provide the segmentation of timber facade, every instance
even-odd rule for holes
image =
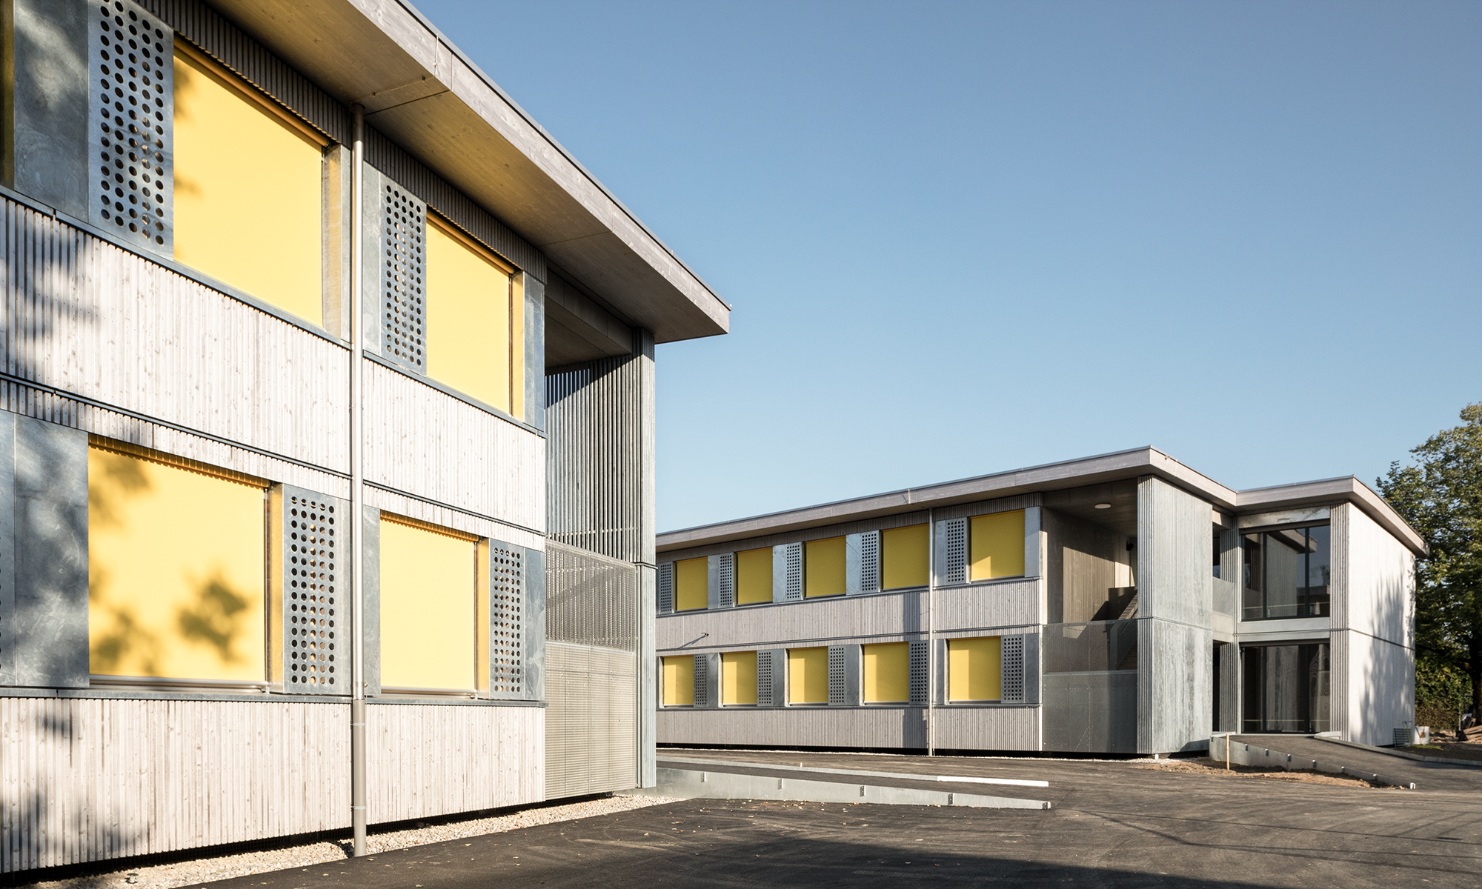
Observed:
[[[659,536],[659,744],[931,751],[1156,754],[1202,749],[1217,732],[1332,734],[1353,742],[1388,745],[1411,735],[1414,700],[1414,559],[1425,550],[1420,537],[1380,498],[1354,477],[1235,492],[1153,449],[1146,448],[665,533]]]
[[[653,385],[656,344],[725,333],[730,309],[409,5],[388,0],[0,0],[4,66],[0,204],[0,874],[350,828],[354,806],[372,825],[505,807],[652,784],[654,733]],[[362,799],[351,778],[356,699],[363,703]]]

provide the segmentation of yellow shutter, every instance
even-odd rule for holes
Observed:
[[[664,706],[694,706],[694,656],[672,656],[662,658],[662,686]]]
[[[865,703],[906,703],[909,699],[909,642],[887,643],[862,645],[863,699]]]
[[[808,541],[805,545],[805,598],[836,596],[845,594],[846,556],[844,536]]]
[[[90,670],[96,675],[265,682],[265,486],[240,482],[173,465],[95,447],[88,454],[88,534]]]
[[[515,311],[513,273],[486,250],[439,218],[429,215],[427,227],[426,289],[427,375],[468,396],[507,413],[514,413],[513,387],[516,363],[523,367],[522,342],[516,347],[515,330],[523,327],[523,310]]]
[[[751,651],[722,653],[721,658],[722,684],[721,701],[722,705],[757,705],[757,652]]]
[[[738,605],[769,603],[773,601],[773,553],[770,547],[743,551],[736,554],[736,601]]]
[[[1024,511],[1013,511],[972,517],[970,531],[970,581],[1024,576],[1025,536]]]
[[[924,586],[928,585],[929,533],[928,525],[924,523],[901,528],[887,529],[881,534],[882,558],[882,589],[889,590]]]
[[[828,651],[826,647],[789,649],[787,654],[788,668],[788,703],[793,704],[828,704]]]
[[[184,45],[177,44],[174,60],[173,202],[174,254],[178,261],[311,323],[323,326],[323,152],[326,142],[245,83]]]
[[[708,559],[704,557],[676,561],[674,565],[675,601],[675,612],[704,609],[708,607]]]
[[[1002,670],[1001,637],[994,637],[953,639],[947,640],[948,656],[948,701],[996,701],[1002,698]]]
[[[473,690],[476,686],[477,642],[477,542],[455,533],[440,533],[383,517],[380,523],[380,604],[381,682],[385,687],[457,690]]]

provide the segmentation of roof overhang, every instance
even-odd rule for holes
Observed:
[[[1236,492],[1214,481],[1154,448],[1148,447],[1027,468],[662,533],[657,537],[657,551],[664,552],[770,535],[796,532],[820,527],[997,498],[1054,491],[1151,476],[1159,478],[1209,501],[1217,509],[1234,513],[1261,511],[1344,502],[1353,503],[1418,555],[1426,552],[1423,540],[1382,498],[1353,477]]]
[[[607,190],[414,8],[400,0],[208,0],[210,5],[341,101],[364,105],[368,122],[508,225],[630,323],[651,330],[659,343],[723,334],[729,327],[729,307]]]

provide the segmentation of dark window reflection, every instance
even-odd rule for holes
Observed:
[[[1289,645],[1247,646],[1242,649],[1242,731],[1250,733],[1277,732],[1316,733],[1330,730],[1330,668],[1328,643],[1315,642]]]
[[[1329,614],[1330,554],[1330,533],[1327,524],[1250,533],[1242,535],[1243,565],[1243,616],[1246,620],[1321,616]]]

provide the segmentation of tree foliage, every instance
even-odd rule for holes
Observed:
[[[1418,652],[1418,669],[1432,671],[1453,669],[1469,680],[1472,706],[1482,713],[1482,403],[1474,403],[1461,410],[1462,425],[1439,432],[1412,450],[1413,464],[1392,463],[1387,474],[1377,481],[1381,494],[1426,539],[1430,554],[1417,562],[1416,641]],[[1453,688],[1440,675],[1416,677],[1419,688]]]

